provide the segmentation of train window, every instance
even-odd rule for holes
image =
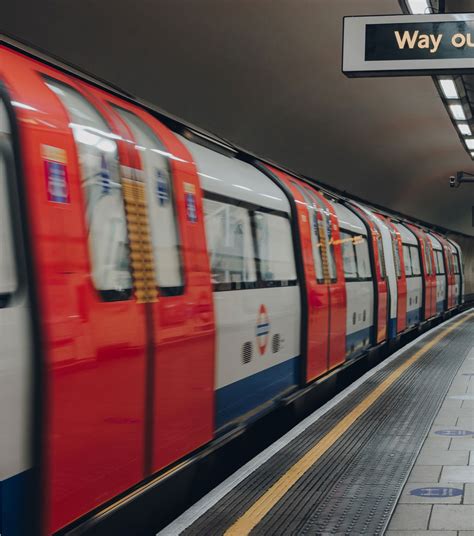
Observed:
[[[445,270],[444,259],[442,251],[438,250],[437,252],[436,250],[436,255],[438,263],[437,273],[440,274],[445,274]]]
[[[141,119],[133,113],[118,107],[113,106],[131,130],[137,144],[136,147],[140,154],[145,175],[146,188],[155,266],[156,282],[160,289],[161,295],[176,295],[183,292],[183,277],[180,245],[175,208],[172,176],[165,148],[150,127]]]
[[[460,272],[459,258],[457,253],[454,253],[453,256],[454,272],[455,274],[459,274]]]
[[[205,221],[207,244],[211,266],[212,280],[215,290],[229,290],[241,288],[246,288],[246,282],[254,286],[257,279],[256,274],[255,257],[249,211],[245,208],[206,198],[204,202]]]
[[[342,249],[343,262],[345,278],[346,280],[351,279],[356,279],[358,274],[357,273],[357,267],[356,258],[352,235],[342,231],[340,233],[340,241]]]
[[[318,221],[318,212],[309,195],[305,188],[303,188],[296,182],[292,181],[292,184],[299,190],[306,202],[308,210],[310,222],[310,229],[313,258],[316,276],[316,280],[320,283],[324,283],[324,277],[322,255],[322,245],[320,241],[320,236],[322,236],[324,232],[322,221]]]
[[[397,278],[401,278],[401,261],[398,246],[398,240],[397,236],[395,232],[390,225],[389,228],[391,234],[392,244],[392,248],[394,257],[395,265],[395,270]]]
[[[332,236],[331,214],[321,199],[308,187],[301,188],[306,192],[306,195],[311,199],[313,207],[319,212],[321,219],[318,223],[318,227],[320,235],[325,237],[326,245],[326,256],[328,260],[328,265],[329,277],[332,282],[337,282],[337,273],[335,260],[334,243]]]
[[[452,255],[450,251],[451,250],[446,250],[447,266],[447,270],[448,274],[453,274]]]
[[[256,232],[256,240],[260,274],[262,281],[269,282],[287,282],[296,280],[296,271],[290,222],[288,218],[278,215],[265,212],[255,211],[254,217]]]
[[[85,196],[86,212],[92,268],[92,277],[94,284],[104,300],[109,301],[129,299],[131,295],[132,283],[130,268],[128,238],[122,188],[119,172],[117,137],[109,128],[105,121],[95,108],[78,92],[70,86],[49,78],[45,78],[45,83],[59,98],[65,107],[70,119],[70,124],[77,147],[82,175],[82,186]]]
[[[369,252],[367,238],[361,235],[357,235],[359,236],[354,236],[353,241],[355,248],[357,264],[358,272],[358,278],[363,279],[371,279],[371,270]]]
[[[404,260],[405,272],[406,276],[410,276],[413,275],[411,260],[410,255],[410,248],[409,246],[404,244],[403,247],[403,254]]]
[[[380,271],[382,280],[386,278],[385,260],[383,247],[382,238],[380,234],[378,234],[377,237],[377,244],[379,259]]]
[[[412,269],[412,274],[415,276],[421,275],[420,261],[419,250],[417,246],[410,246],[411,261]]]
[[[316,278],[318,282],[323,282],[324,280],[321,249],[322,245],[319,238],[321,232],[320,227],[321,224],[318,220],[318,216],[317,211],[313,209],[314,210],[310,210],[311,219],[310,223],[311,227],[311,236],[313,255],[314,262],[315,266]]]
[[[428,239],[424,238],[424,252],[425,262],[427,269],[427,274],[431,276],[434,272],[432,264],[432,261],[430,248],[428,243]]]
[[[16,290],[18,285],[13,244],[13,234],[9,201],[8,182],[7,182],[9,170],[7,162],[7,151],[10,151],[11,142],[10,139],[10,127],[4,102],[0,100],[0,308],[5,306],[9,303],[9,298]]]
[[[439,254],[438,256],[439,251],[435,249],[434,248],[433,252],[435,260],[435,269],[437,274],[440,274],[441,272],[441,267],[439,263]]]

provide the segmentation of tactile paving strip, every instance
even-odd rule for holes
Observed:
[[[339,439],[288,491],[285,495],[251,531],[251,535],[378,535],[383,533],[407,477],[438,410],[459,367],[472,346],[474,318],[471,318],[449,333],[408,368],[348,429]],[[241,516],[293,465],[321,439],[346,415],[396,369],[437,335],[433,334],[425,338],[378,372],[240,483],[182,533],[189,535],[222,535]]]

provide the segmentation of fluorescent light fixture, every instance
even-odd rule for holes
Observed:
[[[466,139],[465,141],[466,145],[470,150],[474,150],[474,139]]]
[[[466,120],[466,118],[464,110],[462,105],[458,104],[450,104],[449,106],[452,117],[456,120]]]
[[[439,79],[439,82],[443,93],[446,99],[459,99],[459,96],[456,85],[453,79],[449,78],[447,79]]]
[[[462,134],[466,136],[471,136],[472,134],[472,132],[470,126],[466,123],[458,123],[457,126],[461,134]]]
[[[432,10],[428,0],[406,0],[407,6],[412,14],[428,14],[432,13]]]

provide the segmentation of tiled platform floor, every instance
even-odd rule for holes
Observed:
[[[408,479],[386,533],[386,536],[474,536],[474,348],[472,348],[455,377]]]

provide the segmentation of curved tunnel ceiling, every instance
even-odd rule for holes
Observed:
[[[116,0],[112,2],[85,0],[79,2],[16,0],[2,7],[1,30],[82,68],[186,120],[227,139],[246,149],[311,177],[376,203],[445,227],[473,235],[474,185],[465,184],[458,189],[449,189],[447,177],[459,170],[474,172],[474,163],[464,149],[430,77],[348,79],[341,74],[341,33],[343,16],[352,15],[401,13],[398,0],[182,0]],[[448,11],[474,11],[474,0],[447,0]]]

